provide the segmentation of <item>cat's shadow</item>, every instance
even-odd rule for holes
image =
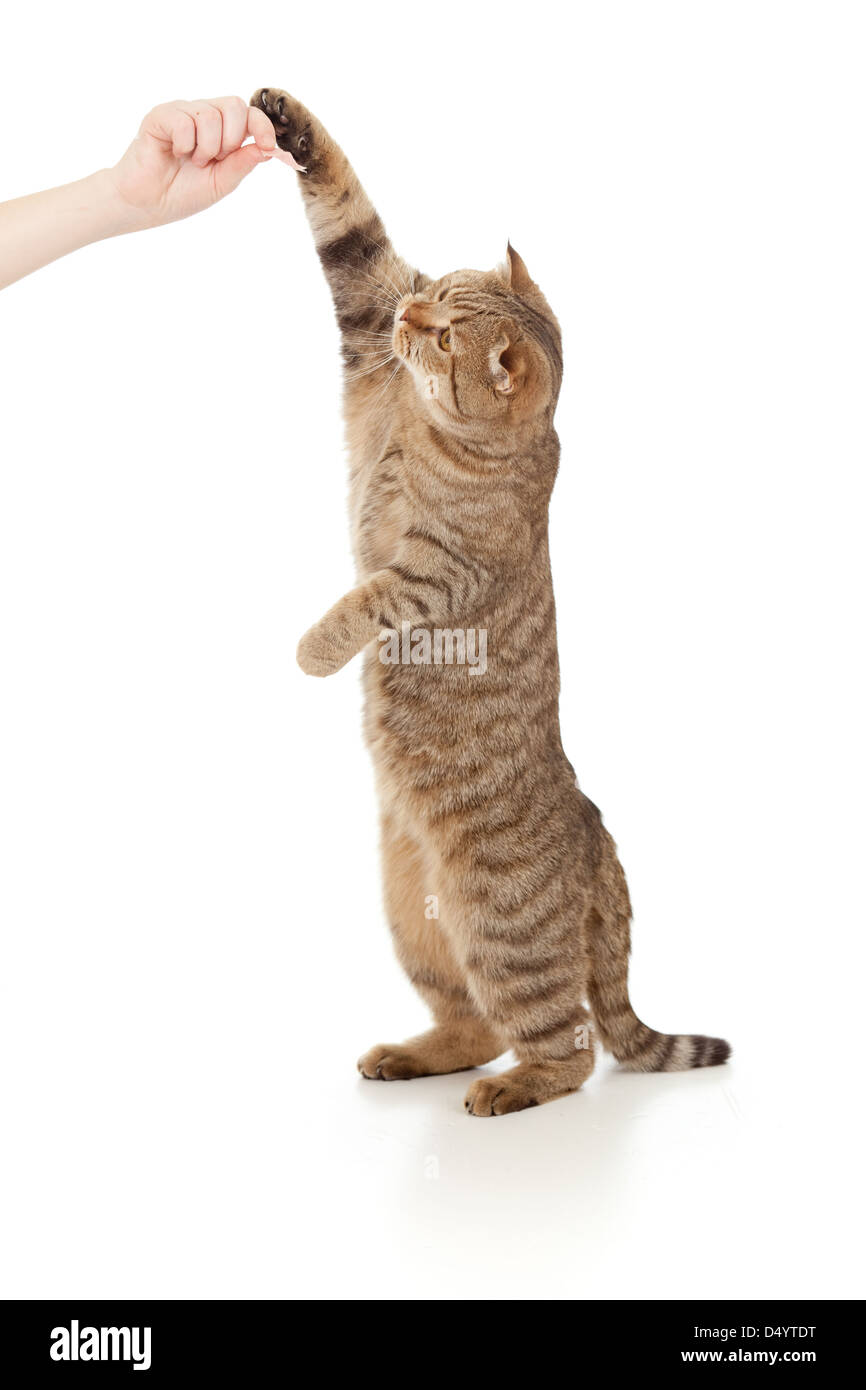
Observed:
[[[598,1062],[594,1074],[579,1093],[529,1110],[489,1119],[466,1115],[462,1099],[472,1079],[494,1073],[512,1064],[507,1057],[490,1066],[463,1073],[404,1082],[381,1083],[358,1081],[361,1112],[383,1141],[392,1141],[400,1154],[399,1165],[408,1184],[439,1184],[460,1206],[474,1196],[511,1200],[530,1192],[541,1206],[567,1193],[571,1205],[595,1207],[601,1194],[623,1201],[661,1161],[671,1164],[708,1145],[723,1148],[735,1137],[743,1119],[734,1094],[732,1065],[677,1073],[638,1074],[626,1072],[607,1057]]]

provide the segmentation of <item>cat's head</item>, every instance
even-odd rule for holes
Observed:
[[[561,338],[557,320],[519,255],[508,245],[506,265],[492,272],[458,271],[401,300],[394,319],[393,346],[396,354],[411,371],[420,394],[441,425],[448,421],[462,431],[512,429],[553,411],[562,375]]]

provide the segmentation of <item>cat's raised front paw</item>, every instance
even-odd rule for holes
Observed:
[[[277,88],[261,88],[254,93],[249,105],[259,108],[267,115],[274,127],[278,148],[289,152],[303,169],[309,170],[315,161],[316,153],[312,118],[309,111],[287,92]]]

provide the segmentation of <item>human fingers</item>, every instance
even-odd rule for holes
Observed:
[[[247,131],[261,150],[266,153],[273,153],[276,149],[276,138],[273,125],[263,111],[256,107],[247,107]]]
[[[235,189],[239,184],[257,165],[268,161],[271,156],[265,153],[255,144],[246,144],[235,150],[214,165],[215,186],[218,198],[222,198]]]
[[[222,114],[218,108],[207,100],[191,103],[183,103],[184,109],[188,111],[195,123],[196,143],[191,155],[192,163],[202,168],[218,157],[222,142]]]
[[[196,126],[188,104],[181,102],[162,103],[147,114],[141,124],[139,135],[157,140],[164,145],[170,145],[173,154],[177,157],[191,154],[196,145]]]
[[[247,104],[240,96],[227,96],[213,99],[210,104],[220,111],[222,122],[222,135],[220,149],[217,158],[223,159],[242,145],[247,136]]]

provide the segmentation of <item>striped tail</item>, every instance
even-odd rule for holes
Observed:
[[[731,1054],[730,1044],[723,1039],[697,1035],[659,1033],[641,1022],[631,1007],[627,984],[628,959],[630,947],[630,907],[624,875],[611,840],[612,857],[605,865],[601,910],[592,909],[590,921],[590,948],[591,962],[588,995],[598,1034],[603,1044],[626,1069],[640,1072],[679,1071],[723,1064]]]

